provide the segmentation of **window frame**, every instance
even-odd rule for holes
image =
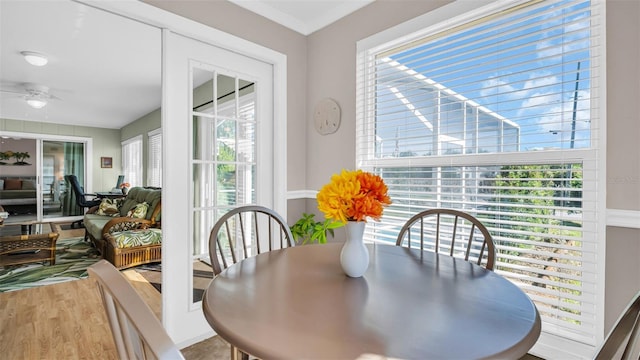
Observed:
[[[148,142],[147,163],[147,179],[146,184],[147,186],[162,187],[162,140],[163,142],[162,133],[162,129],[158,128],[147,133]],[[159,139],[159,151],[155,151],[153,148],[154,139]],[[156,172],[158,176],[159,182],[154,181],[155,177]],[[159,168],[155,168],[155,164],[159,164]]]
[[[424,37],[428,34],[438,33],[481,18],[502,12],[506,9],[529,4],[528,0],[509,1],[500,0],[496,1],[457,1],[357,42],[356,111],[356,167],[367,170],[382,166],[448,167],[469,166],[470,161],[461,158],[464,156],[432,156],[420,158],[375,158],[375,142],[369,140],[375,133],[375,68],[372,64],[378,54],[391,50]],[[598,117],[598,126],[592,130],[592,148],[538,152],[513,153],[499,153],[500,158],[506,160],[506,164],[512,164],[512,161],[525,156],[530,163],[551,163],[581,161],[588,159],[599,164],[595,167],[597,183],[587,190],[593,192],[596,202],[595,217],[595,229],[589,229],[598,235],[597,249],[595,254],[597,265],[595,296],[596,312],[595,344],[604,340],[604,252],[605,246],[606,182],[606,163],[606,89],[605,30],[605,2],[597,0],[591,0],[592,23],[601,30],[591,38],[600,45],[593,50],[592,58],[597,58],[591,88],[593,101],[597,102],[594,117]],[[532,352],[554,357],[570,356],[591,357],[595,350],[594,346],[544,333],[545,328],[543,324],[543,332]],[[473,156],[473,166],[495,165],[496,153],[463,155],[466,157]]]
[[[138,135],[121,142],[122,154],[122,172],[125,176],[125,182],[128,182],[132,187],[137,186],[143,186],[143,176],[142,172],[143,156],[143,142],[142,135]],[[128,163],[128,156],[126,156],[128,149],[133,146],[137,146],[137,160],[139,165]]]

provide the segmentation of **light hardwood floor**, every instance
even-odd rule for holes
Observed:
[[[0,294],[0,359],[118,359],[107,320],[95,282],[91,278],[5,293]],[[181,350],[187,360],[204,359],[229,359],[228,345],[217,337],[215,337]],[[160,295],[143,277],[132,269],[123,272],[158,317],[161,312]]]
[[[107,320],[93,280],[83,279],[58,284],[4,293],[0,293],[0,318],[2,322],[0,329],[0,358],[7,359],[79,359],[83,358],[102,359],[117,359],[117,355]]]
[[[0,359],[118,359],[117,354],[104,309],[94,280],[90,278],[10,292],[0,293]],[[228,345],[217,336],[181,350],[187,360],[205,359],[229,359]],[[135,270],[125,270],[123,273],[158,317],[161,318],[161,297],[159,292]],[[70,230],[59,229],[60,238],[83,236],[84,230],[80,229]]]

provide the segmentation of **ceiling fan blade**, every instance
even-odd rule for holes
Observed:
[[[8,90],[0,89],[0,92],[5,93],[13,94],[24,95],[28,95],[23,91]]]

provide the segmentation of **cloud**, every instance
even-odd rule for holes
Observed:
[[[529,75],[529,79],[525,81],[520,89],[514,91],[511,95],[511,99],[519,99],[523,101],[517,115],[520,116],[526,108],[537,106],[546,103],[556,103],[561,101],[561,95],[553,96],[559,92],[557,89],[558,80],[557,76],[547,72],[537,72]]]
[[[550,104],[546,106],[544,102],[540,101],[535,109],[529,109],[529,111],[545,115],[540,116],[536,121],[539,131],[535,132],[544,133],[553,133],[560,137],[560,141],[565,142],[569,142],[571,137],[573,120],[573,111],[574,101],[567,101],[560,103]],[[575,141],[588,138],[580,134],[584,134],[584,130],[589,130],[591,121],[590,104],[590,100],[580,100],[590,98],[590,93],[588,90],[578,91],[578,98],[576,111],[575,134]]]
[[[482,88],[480,92],[482,97],[497,96],[497,95],[508,96],[510,97],[516,89],[511,84],[496,77],[492,77],[482,83]]]
[[[552,23],[547,25],[549,29],[554,30],[545,32],[541,37],[544,41],[537,42],[536,47],[536,55],[538,59],[543,59],[581,50],[585,51],[589,49],[590,26],[588,16],[584,15],[578,17],[566,25],[558,28]]]

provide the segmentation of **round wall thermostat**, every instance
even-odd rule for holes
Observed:
[[[322,135],[330,134],[336,132],[340,125],[341,119],[341,110],[338,104],[333,99],[325,98],[320,101],[316,106],[314,112],[314,118],[315,128],[318,133]]]

